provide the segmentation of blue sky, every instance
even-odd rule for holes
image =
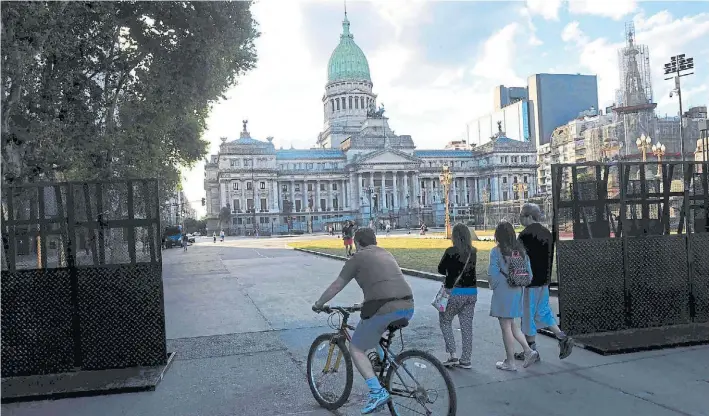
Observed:
[[[655,100],[661,114],[677,114],[677,100],[668,98],[672,82],[663,80],[663,65],[671,55],[684,53],[695,58],[695,75],[683,79],[685,109],[690,105],[706,105],[709,100],[709,1],[559,0],[495,1],[449,1],[383,0],[371,2],[348,1],[348,14],[354,39],[368,58],[375,92],[386,106],[391,127],[399,134],[410,134],[419,148],[442,148],[448,141],[461,137],[467,122],[492,110],[492,90],[495,85],[524,86],[529,75],[540,72],[597,74],[599,78],[599,96],[601,108],[612,103],[619,82],[617,51],[624,43],[624,23],[634,21],[638,42],[649,46]],[[310,1],[261,0],[251,8],[263,34],[256,42],[259,59],[258,66],[227,93],[228,99],[215,105],[206,135],[215,153],[221,136],[237,138],[242,119],[247,118],[252,137],[263,139],[273,135],[276,146],[306,148],[312,147],[323,124],[322,103],[328,58],[339,41],[344,1]],[[203,165],[186,172],[186,191],[191,201],[202,198]]]

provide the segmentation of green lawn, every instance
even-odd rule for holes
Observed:
[[[432,273],[437,273],[437,266],[445,249],[451,246],[451,241],[443,239],[415,238],[403,238],[391,237],[378,239],[378,245],[392,253],[401,267]],[[331,254],[343,256],[345,251],[340,238],[327,238],[325,239],[290,243],[289,246],[296,248],[301,248]],[[495,246],[495,242],[477,241],[472,244],[478,249],[476,269],[478,277],[486,280],[489,261],[489,251]],[[554,269],[551,280],[556,281],[556,273]]]

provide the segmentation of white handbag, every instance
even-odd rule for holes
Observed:
[[[441,286],[434,299],[431,304],[437,311],[441,312],[445,312],[448,302],[450,296],[450,292],[445,287],[445,281]],[[471,251],[459,275],[453,284],[453,288],[455,287],[461,278],[468,264],[472,251]]]

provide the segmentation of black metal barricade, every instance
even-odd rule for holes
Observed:
[[[80,370],[94,370],[165,364],[167,359],[160,240],[160,223],[157,179],[30,184],[2,189],[2,233],[3,243],[2,280],[2,376],[36,375]]]
[[[696,162],[642,163],[621,162],[616,164],[584,163],[552,165],[553,201],[554,218],[552,227],[555,239],[559,288],[559,309],[562,327],[571,334],[586,334],[626,329],[651,327],[709,321],[709,176],[709,163]]]

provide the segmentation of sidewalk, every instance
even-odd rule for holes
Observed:
[[[168,249],[164,253],[164,276],[166,321],[169,351],[177,351],[176,360],[154,392],[2,405],[2,415],[142,416],[331,415],[314,402],[305,379],[305,362],[308,348],[316,335],[328,331],[327,316],[311,313],[310,305],[336,276],[343,263],[286,249],[282,239],[256,241],[197,242],[186,251]],[[497,321],[489,317],[490,291],[481,288],[476,309],[473,369],[451,371],[457,387],[459,415],[477,414],[486,416],[555,415],[561,416],[634,415],[709,415],[709,346],[604,357],[579,349],[563,362],[556,358],[558,352],[554,341],[541,335],[538,339],[542,362],[516,374],[505,373],[495,369],[494,364],[503,354]],[[410,277],[418,309],[410,326],[404,330],[405,347],[425,349],[442,356],[443,348],[436,312],[427,304],[439,287],[437,282]],[[361,378],[356,375],[351,402],[336,415],[357,415],[366,391]],[[346,304],[361,301],[361,295],[355,284],[351,284],[332,302]]]

